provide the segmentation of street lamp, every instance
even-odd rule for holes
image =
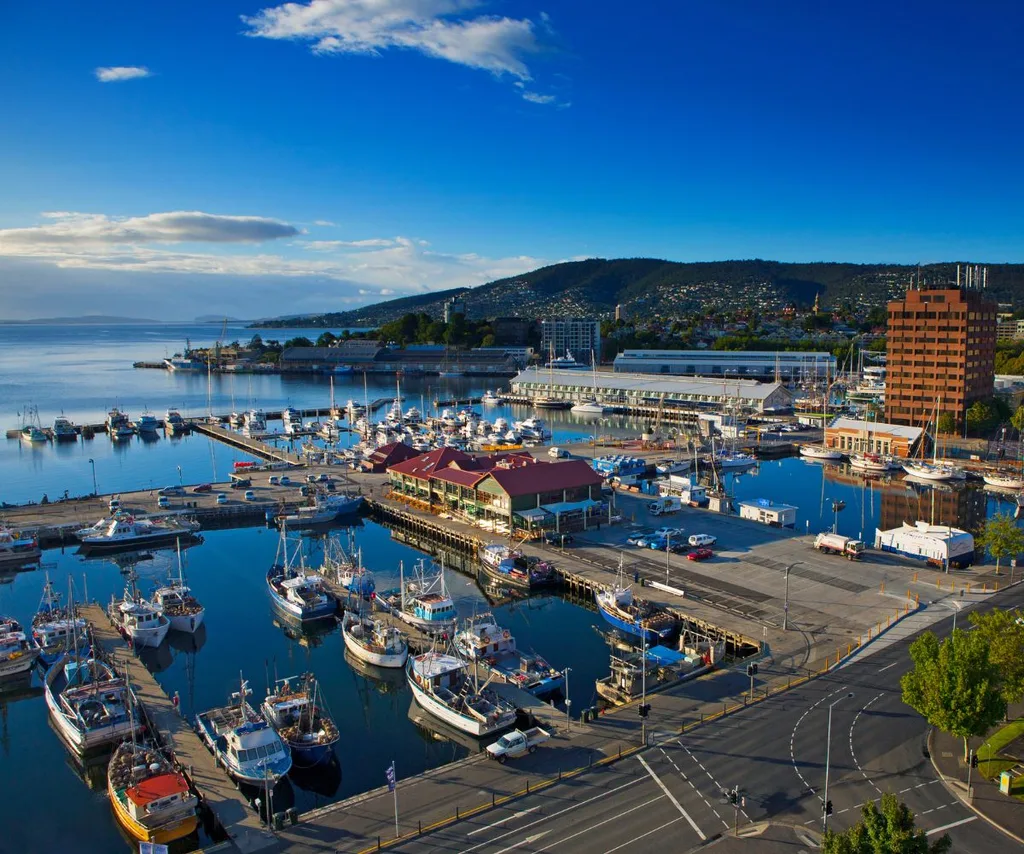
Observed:
[[[183,486],[182,469],[180,465],[176,466],[178,474],[179,474],[179,486]]]
[[[666,539],[666,585],[669,581],[670,561],[672,532],[668,531]]]
[[[569,675],[571,671],[571,667],[566,667],[564,672],[565,678],[566,709],[567,723],[567,733],[571,728],[571,716],[570,712],[571,708],[571,700],[569,697]]]
[[[92,468],[93,488],[94,486],[93,493],[94,497],[98,495],[98,491],[97,486],[95,464],[94,459],[90,458],[88,461]]]
[[[828,719],[826,749],[825,779],[823,805],[822,806],[822,831],[827,830],[827,823],[829,812],[828,786],[830,763],[830,752],[831,730],[832,710],[834,706],[845,699],[849,699],[854,697],[854,692],[850,691],[845,696],[838,699],[829,705],[828,712]]]
[[[784,618],[783,631],[788,631],[789,592],[789,579],[791,569],[797,565],[804,563],[803,561],[796,561],[787,566],[785,572],[785,591],[784,614]]]

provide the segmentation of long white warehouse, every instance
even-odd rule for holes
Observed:
[[[919,521],[915,524],[903,523],[902,527],[886,530],[876,529],[875,549],[925,561],[944,568],[969,566],[973,563],[975,555],[974,537],[967,531],[948,526],[932,525],[924,521]]]
[[[627,350],[615,356],[614,371],[679,376],[689,375],[697,376],[769,380],[776,379],[787,382],[821,380],[836,373],[836,358],[828,352],[785,351],[667,350]]]

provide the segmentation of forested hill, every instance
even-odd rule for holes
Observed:
[[[639,258],[635,259],[594,259],[561,263],[473,288],[459,288],[396,299],[345,312],[335,312],[256,324],[266,326],[375,327],[409,313],[422,312],[440,318],[445,301],[459,295],[466,302],[470,317],[611,316],[618,304],[631,316],[670,317],[690,312],[727,310],[751,306],[765,311],[791,304],[808,308],[819,293],[822,306],[873,307],[903,293],[912,277],[919,274],[925,282],[955,283],[956,263],[921,266],[882,264],[811,263],[797,264],[758,260],[688,263]],[[996,301],[1024,308],[1024,264],[989,265],[989,295]]]

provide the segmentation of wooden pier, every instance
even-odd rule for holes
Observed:
[[[238,432],[230,430],[218,425],[205,422],[194,422],[191,427],[194,431],[266,460],[298,466],[303,462],[301,455],[273,447],[260,439],[247,437]]]
[[[259,818],[227,774],[217,764],[214,758],[147,668],[112,626],[107,616],[98,604],[81,607],[82,615],[92,624],[95,641],[118,670],[130,678],[133,690],[142,704],[151,728],[171,754],[233,844],[244,854],[274,845],[274,837],[262,828]]]

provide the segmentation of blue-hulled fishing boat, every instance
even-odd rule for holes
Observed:
[[[333,747],[340,737],[338,728],[323,704],[316,679],[310,672],[301,676],[278,680],[262,704],[263,715],[289,748],[296,766],[309,767],[329,760],[333,754]]]
[[[301,552],[301,543],[297,544],[295,551],[289,557],[286,533],[283,528],[277,558],[267,573],[267,585],[273,604],[282,614],[302,622],[319,620],[333,616],[337,609],[336,599],[327,589],[321,577],[309,571],[305,565]]]

